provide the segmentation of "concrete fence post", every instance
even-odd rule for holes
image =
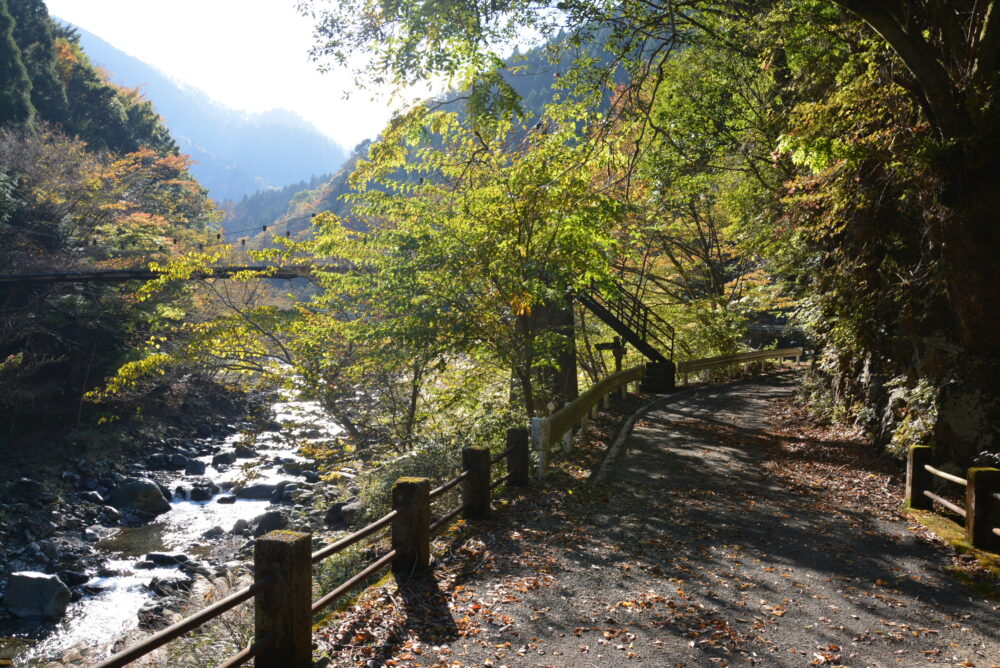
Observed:
[[[932,501],[922,493],[930,487],[930,473],[923,467],[931,462],[932,450],[930,446],[915,445],[910,448],[907,461],[906,490],[905,502],[908,507],[916,509],[932,509]]]
[[[506,444],[509,451],[507,455],[507,469],[510,476],[507,485],[524,488],[529,486],[530,468],[529,429],[523,427],[507,429]]]
[[[255,665],[261,668],[308,668],[312,666],[312,616],[311,605],[312,587],[311,534],[290,531],[273,531],[255,540],[254,548],[255,578],[260,579],[271,578],[272,584],[255,596],[255,636],[257,640],[272,639],[267,648],[256,656]]]
[[[573,449],[573,438],[574,434],[572,425],[566,431],[563,436],[563,443],[562,450],[563,454],[567,455],[571,453]],[[586,424],[581,422],[581,426],[582,425]]]
[[[430,518],[430,506],[429,501],[430,483],[427,478],[403,477],[397,480],[392,489],[392,509],[398,512],[391,523],[391,544],[396,553],[392,563],[392,571],[398,582],[423,574],[429,566]]]
[[[978,467],[968,469],[966,493],[966,516],[965,521],[966,539],[973,547],[981,549],[995,549],[1000,547],[1000,539],[992,531],[994,525],[1000,526],[1000,503],[992,496],[1000,491],[1000,469],[988,467]]]
[[[537,477],[542,478],[547,472],[549,455],[548,451],[550,438],[550,424],[548,418],[536,418],[531,419],[531,437],[532,449],[536,452],[537,460]]]
[[[471,520],[489,520],[491,513],[491,470],[489,449],[484,448],[465,448],[462,452],[462,462],[463,470],[469,473],[463,482],[462,495],[462,503],[466,506],[462,514],[464,519]]]

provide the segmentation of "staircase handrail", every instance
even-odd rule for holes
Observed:
[[[615,292],[614,299],[607,298],[601,291],[597,284],[593,282],[586,296],[590,297],[598,301],[622,322],[632,329],[643,339],[648,341],[667,353],[666,357],[673,361],[676,329],[667,322],[641,300],[627,290],[623,284],[617,281],[611,281]]]

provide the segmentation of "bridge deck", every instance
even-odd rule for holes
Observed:
[[[94,270],[81,270],[8,274],[0,274],[0,284],[23,283],[70,283],[144,281],[152,280],[163,276],[163,272],[144,269]],[[346,272],[350,269],[346,264],[330,264],[321,265],[292,265],[280,267],[265,265],[236,265],[212,267],[210,271],[195,272],[191,277],[192,281],[214,278],[226,278],[242,272],[268,272],[267,278],[289,279],[311,277],[317,268],[326,271]]]

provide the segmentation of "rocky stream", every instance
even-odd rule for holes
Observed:
[[[143,448],[144,456],[123,470],[105,470],[83,458],[69,462],[60,473],[58,485],[24,476],[0,492],[0,625],[0,665],[88,665],[109,654],[117,641],[138,629],[152,630],[165,626],[200,577],[211,578],[245,570],[245,562],[252,557],[252,538],[274,529],[346,529],[361,506],[349,495],[358,492],[348,482],[343,486],[322,484],[312,462],[297,454],[300,445],[333,440],[340,431],[314,403],[283,398],[271,405],[271,418],[264,424],[202,424],[191,438],[164,438]],[[353,471],[344,470],[345,480],[349,481]]]

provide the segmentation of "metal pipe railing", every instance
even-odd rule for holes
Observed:
[[[451,489],[463,481],[468,477],[468,471],[464,471],[459,475],[431,491],[429,496],[432,500]]]
[[[464,503],[463,504],[454,509],[430,524],[429,530],[431,535],[436,534],[440,529],[444,527],[453,519],[464,510],[472,504]]]
[[[371,563],[364,569],[312,604],[311,610],[314,614],[325,608],[348,591],[377,571],[389,565],[396,554],[396,550],[391,550],[378,559]]]
[[[929,498],[964,518],[967,514],[966,510],[942,497],[934,493],[924,489],[923,494],[928,498]]]
[[[511,474],[509,473],[491,483],[490,488],[492,490],[500,486],[505,483],[511,478]]]
[[[160,631],[131,647],[98,664],[96,668],[118,668],[126,665],[230,610],[240,604],[253,599],[255,595],[271,585],[271,579],[265,579],[254,583],[232,594],[188,617]]]
[[[924,469],[936,476],[963,486],[967,486],[968,484],[967,480],[958,476],[953,475],[935,468],[928,464],[924,464]]]
[[[253,643],[236,654],[230,657],[216,667],[219,668],[233,668],[243,665],[252,659],[263,650],[268,648],[273,641],[273,637],[269,636],[259,641]]]
[[[352,534],[312,554],[312,563],[315,564],[330,556],[331,556],[356,543],[364,538],[389,525],[398,512],[392,511],[383,517]]]

